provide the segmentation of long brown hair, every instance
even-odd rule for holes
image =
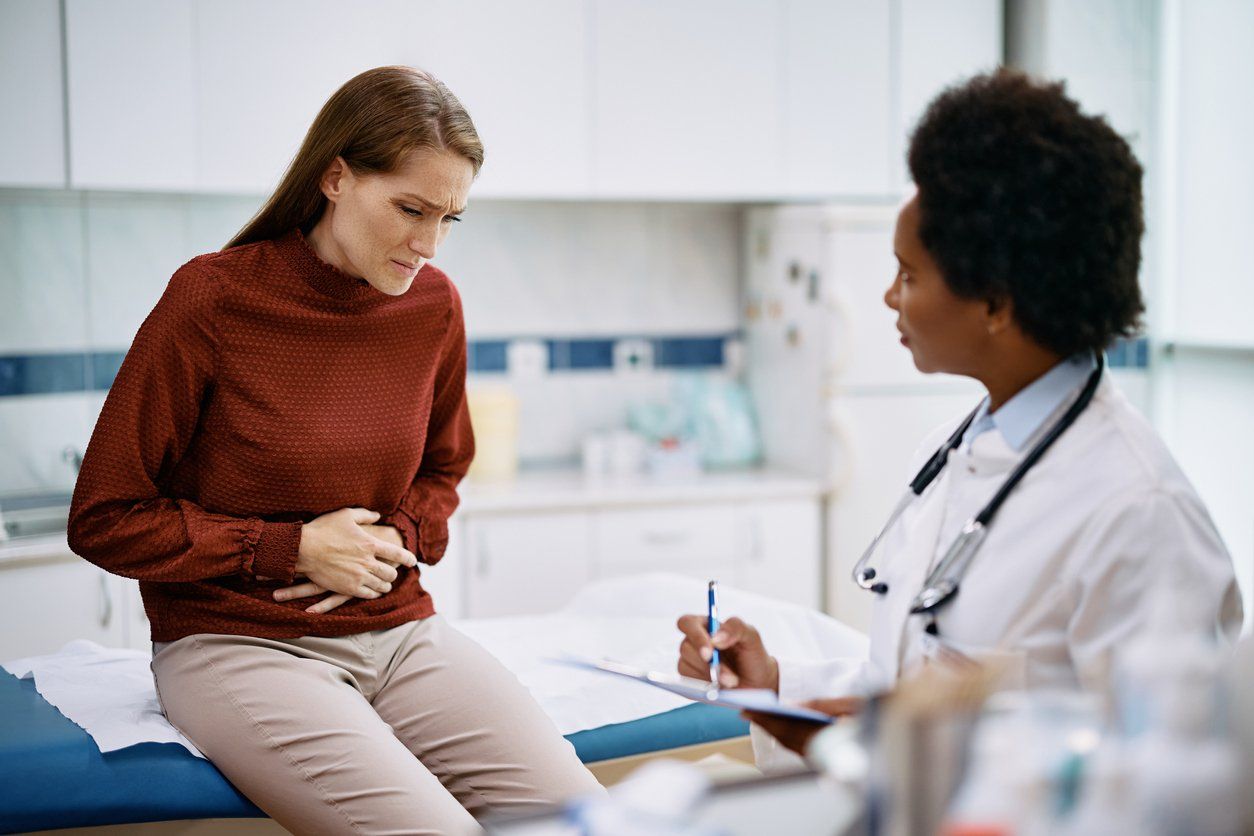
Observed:
[[[279,237],[298,227],[307,232],[324,211],[327,201],[320,188],[321,177],[337,156],[342,157],[355,174],[394,172],[408,152],[420,148],[448,150],[471,161],[476,176],[484,161],[483,147],[467,110],[443,83],[425,71],[403,66],[388,66],[365,71],[347,82],[329,98],[313,122],[301,146],[272,195],[245,227],[227,244],[228,248]]]

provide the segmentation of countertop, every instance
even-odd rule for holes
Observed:
[[[682,477],[658,478],[645,475],[590,478],[577,468],[522,470],[515,479],[503,482],[463,482],[458,490],[462,500],[459,514],[498,513],[684,503],[784,499],[820,499],[827,490],[821,480],[771,468],[707,472]]]
[[[701,503],[790,499],[821,499],[826,488],[820,480],[770,468],[713,472],[661,479],[645,475],[590,478],[577,468],[522,470],[513,480],[496,482],[465,481],[458,487],[462,502],[457,513],[461,515],[518,513]],[[72,556],[64,532],[0,542],[0,564],[40,562]]]

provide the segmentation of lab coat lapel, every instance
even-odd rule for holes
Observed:
[[[889,580],[889,590],[882,601],[878,618],[874,619],[871,646],[875,651],[875,662],[889,682],[895,681],[900,669],[900,653],[910,618],[909,611],[912,601],[922,587],[937,547],[951,485],[949,467],[946,467],[936,481],[918,502],[911,517],[905,517],[897,523],[898,535],[888,546],[892,551],[893,571]]]

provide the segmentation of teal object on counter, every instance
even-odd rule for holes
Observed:
[[[687,406],[691,435],[699,444],[702,466],[709,468],[724,468],[745,467],[757,464],[761,457],[761,446],[749,393],[743,384],[729,378],[712,375],[694,375],[680,380],[678,387],[680,399]]]

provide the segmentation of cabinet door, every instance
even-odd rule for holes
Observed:
[[[0,187],[66,187],[63,105],[63,85],[60,11],[58,0],[0,0],[0,112],[5,116],[5,129],[0,134]]]
[[[0,566],[0,589],[3,593],[5,604],[0,610],[0,659],[6,660],[54,652],[73,639],[88,639],[106,646],[123,646],[124,629],[120,606],[121,588],[119,579],[72,555],[65,560]]]
[[[197,185],[193,17],[192,0],[65,0],[70,134],[70,182],[74,188],[193,190]]]
[[[601,511],[596,516],[595,537],[598,577],[607,577],[660,571],[677,573],[703,579],[715,579],[730,585],[740,585],[747,554],[746,528],[738,521],[735,506],[728,504],[704,504],[678,507]]]
[[[466,617],[480,617],[547,613],[562,607],[591,577],[592,554],[588,515],[580,513],[546,513],[523,515],[485,515],[469,517],[464,522],[466,538]]]
[[[904,159],[909,134],[931,100],[946,87],[977,72],[993,69],[1003,61],[1003,24],[1001,0],[950,0],[940,3],[929,0],[895,0],[899,9],[899,35],[896,49],[899,80],[897,126],[894,135],[893,159],[899,183],[904,186],[910,182]]]
[[[196,141],[201,155],[199,178],[203,190],[267,194],[279,180],[323,104],[344,83],[364,69],[401,62],[400,39],[416,37],[413,28],[398,26],[397,4],[383,0],[359,0],[350,7],[335,0],[268,0],[264,4],[245,0],[196,0],[196,78],[198,97]]]
[[[594,4],[593,47],[596,57],[594,99],[595,188],[598,194],[622,197],[753,197],[779,194],[781,182],[779,27],[779,3],[754,0],[687,0],[681,4],[662,0],[599,0]]]
[[[485,146],[485,164],[471,197],[561,197],[589,195],[591,184],[590,90],[591,58],[588,48],[588,0],[471,0],[467,2],[414,4],[404,7],[414,35],[402,52],[403,62],[429,70],[447,84],[466,107]]]
[[[820,607],[823,593],[821,574],[821,507],[818,499],[759,501],[744,504],[737,513],[738,522],[742,526],[747,545],[742,581],[744,588],[765,596],[814,608]]]
[[[893,64],[890,3],[859,0],[785,0],[782,45],[784,128],[784,187],[789,198],[815,198],[834,195],[882,195],[895,190],[891,135]]]

